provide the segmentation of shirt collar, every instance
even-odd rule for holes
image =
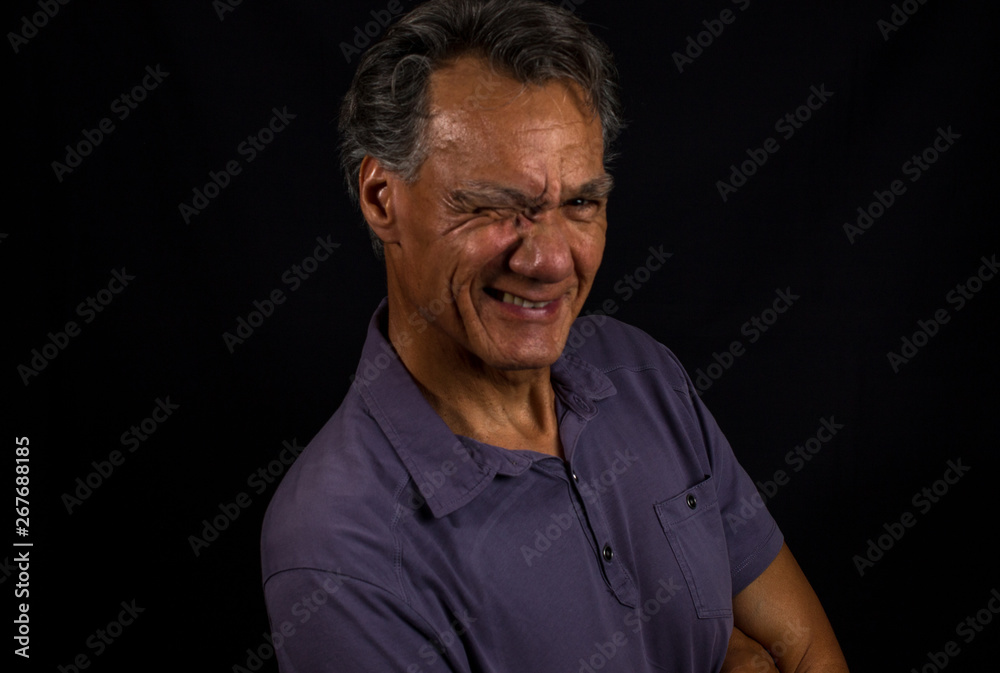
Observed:
[[[383,299],[371,319],[361,357],[353,383],[406,468],[434,516],[439,518],[447,515],[471,501],[488,486],[496,474],[517,475],[528,469],[542,455],[490,446],[454,434],[426,400],[385,335],[387,320],[387,300]],[[562,402],[586,421],[598,414],[596,402],[617,393],[612,382],[595,367],[578,356],[564,352],[551,368],[553,388]]]

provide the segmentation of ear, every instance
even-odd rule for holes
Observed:
[[[398,242],[398,224],[396,220],[394,189],[398,180],[385,169],[379,161],[369,155],[363,159],[359,173],[359,198],[361,211],[367,223],[384,244]]]

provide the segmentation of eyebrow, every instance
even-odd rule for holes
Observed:
[[[449,193],[449,203],[463,209],[474,209],[484,205],[530,209],[539,207],[543,200],[539,197],[533,196],[521,190],[496,183],[480,181],[466,181],[462,186]],[[578,187],[567,191],[569,198],[603,199],[609,196],[614,186],[614,180],[610,174],[605,173]]]

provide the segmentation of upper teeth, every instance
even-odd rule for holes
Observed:
[[[511,294],[512,293],[504,292],[502,300],[506,303],[511,303],[515,305],[530,308],[541,308],[551,303],[550,301],[542,302],[533,302]]]

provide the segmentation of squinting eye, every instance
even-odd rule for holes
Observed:
[[[599,202],[594,200],[590,200],[583,198],[578,198],[567,201],[564,205],[578,211],[585,211],[589,212],[597,210],[599,207]]]
[[[474,215],[481,216],[488,216],[499,219],[506,219],[514,215],[512,210],[508,208],[498,207],[488,207],[480,207],[476,208],[472,211]]]

